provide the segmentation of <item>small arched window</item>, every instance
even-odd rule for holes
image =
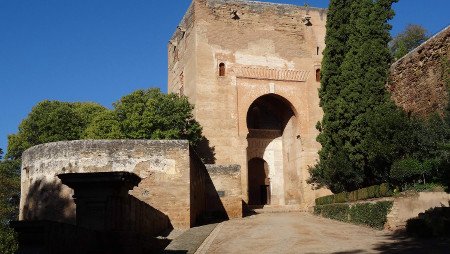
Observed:
[[[321,76],[320,69],[316,69],[316,82],[320,82],[321,80]]]
[[[225,65],[224,63],[220,63],[219,66],[219,76],[225,76]]]

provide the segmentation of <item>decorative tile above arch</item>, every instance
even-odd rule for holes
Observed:
[[[302,82],[306,82],[309,77],[311,73],[310,71],[301,70],[283,69],[278,69],[258,67],[236,66],[238,67],[234,67],[234,72],[237,78],[242,78],[253,79],[266,80],[289,81]]]

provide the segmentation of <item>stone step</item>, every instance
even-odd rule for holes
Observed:
[[[254,212],[259,214],[262,213],[280,213],[299,212],[307,212],[307,210],[303,208],[298,205],[264,205],[263,207],[259,206],[250,206],[248,207],[254,211]]]

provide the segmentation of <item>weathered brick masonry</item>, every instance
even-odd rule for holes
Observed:
[[[435,112],[442,114],[448,102],[448,85],[444,79],[445,75],[450,78],[449,70],[450,56],[450,26],[449,26],[405,56],[393,64],[390,71],[390,79],[387,86],[395,103],[411,114],[422,116],[426,116]]]
[[[48,220],[62,222],[74,223],[75,215],[75,205],[72,198],[72,190],[60,182],[56,175],[63,173],[111,172],[122,171],[132,172],[142,178],[140,184],[129,193],[167,216],[175,228],[188,228],[195,225],[200,215],[205,212],[206,207],[205,194],[205,183],[208,172],[195,153],[192,153],[187,141],[118,140],[111,141],[101,140],[84,140],[82,141],[58,142],[35,146],[25,151],[22,157],[20,220]]]

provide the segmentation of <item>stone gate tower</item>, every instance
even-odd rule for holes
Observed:
[[[320,144],[316,142],[317,131],[314,127],[324,114],[319,106],[320,69],[324,44],[326,18],[326,9],[238,0],[194,0],[170,41],[168,46],[169,78],[168,92],[186,95],[195,106],[195,117],[203,127],[204,134],[215,149],[215,164],[228,164],[232,163],[241,165],[243,200],[251,205],[295,205],[305,208],[311,205],[318,194],[306,182],[309,176],[308,169],[318,158]]]

